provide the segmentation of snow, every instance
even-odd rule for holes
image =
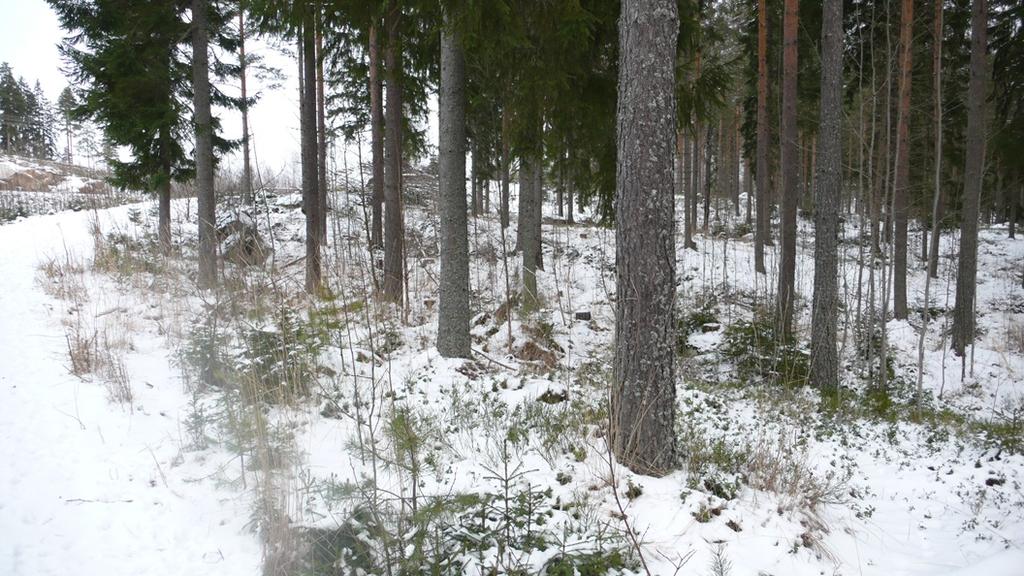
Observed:
[[[245,495],[218,487],[221,466],[231,467],[224,454],[182,455],[181,423],[188,400],[167,359],[163,341],[133,333],[135,351],[127,357],[135,395],[132,407],[111,405],[100,383],[68,374],[67,346],[61,321],[75,314],[96,314],[126,301],[118,291],[106,292],[107,298],[87,303],[87,310],[70,310],[43,293],[36,282],[38,265],[44,258],[65,256],[65,249],[85,258],[91,245],[87,213],[62,213],[51,216],[35,216],[0,228],[0,347],[4,358],[0,370],[0,483],[0,573],[16,576],[79,574],[258,574],[260,549],[255,537],[245,529],[250,507]],[[127,207],[107,211],[102,217],[126,219]]]
[[[361,314],[326,348],[322,361],[338,378],[320,378],[321,395],[295,407],[268,409],[269,419],[287,428],[296,458],[286,479],[289,516],[295,525],[331,528],[345,521],[350,510],[324,487],[375,479],[389,493],[408,494],[410,481],[397,472],[374,471],[353,447],[400,407],[422,417],[434,461],[417,484],[421,497],[495,491],[494,471],[506,460],[525,471],[520,484],[550,491],[561,502],[578,502],[595,524],[622,531],[621,511],[640,536],[653,575],[671,574],[692,553],[681,573],[706,573],[713,549],[720,545],[735,575],[1024,575],[1024,458],[940,426],[869,416],[846,418],[819,413],[814,390],[783,390],[741,380],[731,362],[720,355],[728,326],[751,317],[751,308],[769,301],[773,284],[754,272],[752,239],[697,234],[698,251],[678,250],[679,311],[689,314],[710,296],[717,300],[718,320],[689,335],[692,356],[679,360],[680,427],[735,449],[746,447],[787,470],[799,469],[831,489],[814,507],[805,504],[806,486],[789,492],[750,480],[729,500],[691,483],[698,475],[685,468],[661,478],[644,477],[609,463],[601,426],[586,424],[571,438],[555,429],[605,397],[614,320],[614,233],[589,221],[564,227],[549,210],[544,227],[545,271],[537,275],[546,306],[533,320],[512,316],[513,343],[508,341],[507,325],[494,318],[505,297],[496,217],[471,220],[475,361],[442,359],[433,348],[436,325],[436,217],[429,206],[406,207],[411,308],[402,322],[375,308],[372,340]],[[0,351],[0,462],[0,567],[0,574],[259,574],[263,549],[249,522],[256,508],[253,473],[220,441],[200,450],[185,447],[192,401],[171,353],[202,309],[197,298],[157,292],[153,278],[118,281],[90,270],[83,275],[89,297],[81,306],[48,295],[38,266],[51,258],[88,261],[93,245],[89,214],[67,212],[0,225]],[[932,320],[926,342],[924,387],[940,408],[971,417],[993,418],[1005,403],[1024,396],[1024,358],[1007,333],[1024,321],[1024,290],[1019,286],[1024,240],[1007,240],[1004,228],[983,228],[979,254],[979,340],[965,381],[942,336],[945,317]],[[101,377],[69,375],[65,327],[78,319],[123,338],[134,398],[129,405],[111,401]],[[362,242],[362,209],[348,196],[335,199],[326,266],[337,288],[335,305],[360,304],[366,299],[369,265]],[[253,221],[266,228],[282,283],[301,283],[303,218],[291,193]],[[915,382],[919,317],[888,324],[896,374]],[[813,230],[801,220],[796,329],[807,340],[812,269]],[[97,211],[103,230],[152,230],[151,203]],[[840,286],[847,302],[854,302],[858,275],[853,229],[848,225],[844,236]],[[555,367],[517,358],[513,351],[529,339],[557,352]],[[953,259],[943,257],[931,306],[951,304]],[[196,226],[182,221],[188,201],[175,204],[175,235],[183,238],[186,265]],[[923,264],[912,258],[909,287],[912,311],[923,299]],[[522,443],[508,449],[509,426],[530,424]],[[394,332],[401,341],[391,353],[380,353],[381,333]],[[554,509],[550,525],[575,525],[567,513]],[[355,405],[371,411],[371,424],[356,424]],[[537,568],[555,552],[551,548],[529,556]],[[955,252],[955,236],[945,236],[942,254]],[[296,296],[286,306],[301,312],[308,303]],[[854,369],[847,361],[845,379],[855,387]],[[581,309],[593,314],[588,322],[573,319]],[[539,402],[548,392],[568,402]],[[586,547],[586,535],[577,534],[571,545]],[[629,484],[640,486],[642,494],[624,495]],[[768,270],[775,272],[774,252],[768,251]],[[324,415],[332,402],[343,415]]]

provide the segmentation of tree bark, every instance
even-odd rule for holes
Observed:
[[[401,191],[402,173],[402,97],[401,90],[402,60],[399,30],[401,10],[396,0],[389,0],[385,22],[386,33],[385,62],[385,78],[387,102],[385,128],[385,175],[384,182],[385,208],[384,237],[385,249],[383,283],[383,298],[387,301],[401,304],[403,296],[404,238]]]
[[[908,313],[907,292],[907,268],[908,236],[909,132],[911,89],[911,69],[913,14],[913,0],[903,0],[901,14],[900,37],[900,52],[899,105],[897,120],[897,136],[895,162],[895,176],[893,206],[894,275],[893,282],[894,297],[893,304],[894,318],[905,319]]]
[[[768,234],[770,207],[768,203],[768,174],[769,170],[768,159],[767,72],[767,25],[766,0],[758,0],[758,75],[757,98],[756,187],[756,220],[754,253],[755,261],[755,272],[766,275],[764,251]]]
[[[679,151],[681,157],[680,161],[683,165],[683,188],[684,200],[683,204],[684,212],[684,249],[691,249],[696,250],[697,247],[693,239],[693,229],[691,217],[691,207],[694,201],[694,192],[696,185],[695,173],[693,169],[695,157],[693,150],[693,137],[686,138],[686,129],[680,129],[677,136],[678,145],[682,147]]]
[[[327,173],[327,143],[324,75],[323,32],[323,17],[321,9],[317,6],[315,22],[316,62],[317,114],[318,188],[318,223],[320,242],[326,244],[328,199],[327,190],[328,186]]]
[[[172,249],[171,230],[171,183],[172,179],[171,172],[172,168],[169,155],[170,145],[170,131],[166,126],[162,126],[159,133],[162,174],[158,189],[158,239],[163,255],[169,255]]]
[[[509,198],[510,176],[510,131],[511,117],[507,106],[504,106],[502,111],[501,126],[501,162],[499,212],[500,224],[502,228],[509,228]]]
[[[208,55],[208,36],[207,0],[192,0],[193,89],[195,135],[196,191],[198,200],[199,238],[199,285],[203,288],[211,288],[217,284],[216,241],[216,228],[213,153],[213,127],[211,110]]]
[[[305,290],[310,294],[316,294],[321,286],[320,221],[320,196],[318,188],[317,101],[317,78],[315,44],[315,25],[312,7],[307,6],[303,14],[301,59],[302,63],[302,89],[300,117],[300,127],[302,171],[303,204],[305,212]]]
[[[818,157],[815,196],[815,259],[811,333],[810,376],[811,382],[824,390],[835,391],[838,387],[837,319],[838,311],[838,251],[839,213],[842,200],[842,152],[841,147],[843,64],[842,0],[825,0],[823,8],[822,40],[820,128],[821,151]]]
[[[966,157],[965,163],[963,205],[961,213],[961,232],[952,339],[952,346],[957,355],[963,357],[967,345],[973,342],[975,330],[975,311],[979,204],[982,185],[985,150],[985,113],[987,26],[987,9],[986,0],[972,0],[972,26],[970,68],[967,108]]]
[[[465,112],[465,69],[463,51],[458,39],[452,29],[451,15],[446,13],[441,35],[441,61],[439,97],[439,172],[440,268],[437,349],[442,356],[469,358],[470,354],[470,337],[469,266],[466,195]],[[473,155],[474,174],[480,157]]]
[[[939,246],[944,205],[941,180],[943,125],[943,115],[941,82],[942,78],[941,59],[943,36],[943,0],[935,0],[935,4],[933,24],[933,90],[935,126],[934,179],[934,199],[932,223],[932,231],[928,253],[928,276],[934,279],[938,278],[937,270]]]
[[[568,152],[568,161],[569,167],[566,184],[566,205],[567,215],[566,219],[569,224],[574,224],[574,173],[573,169],[575,157],[571,146]]]
[[[795,301],[796,234],[797,230],[797,206],[800,196],[799,155],[796,119],[798,58],[797,51],[798,16],[798,0],[785,0],[783,31],[782,125],[782,172],[783,186],[780,231],[780,265],[776,305],[777,337],[788,338],[792,331],[793,308]]]
[[[370,25],[369,30],[369,90],[370,98],[372,183],[371,214],[371,249],[376,249],[383,246],[382,219],[382,209],[384,201],[384,182],[385,178],[384,161],[384,119],[382,85],[380,70],[380,42],[376,16]]]
[[[242,190],[243,203],[250,206],[254,204],[254,200],[250,154],[250,138],[248,116],[249,109],[247,83],[247,71],[245,15],[244,0],[240,1],[238,18],[239,32],[240,93],[241,99],[242,133],[241,139],[243,159]]]
[[[537,255],[534,247],[540,243],[535,241],[534,234],[535,229],[532,222],[535,211],[534,204],[537,200],[537,195],[533,189],[536,184],[535,171],[539,169],[538,161],[532,153],[525,153],[521,159],[519,174],[519,216],[517,225],[518,239],[518,250],[521,255],[521,267],[523,286],[522,305],[524,313],[536,310],[539,306],[539,298],[536,277]]]
[[[617,109],[618,162],[616,206],[616,320],[610,431],[613,450],[619,461],[640,474],[662,475],[676,467],[674,336],[675,263],[673,171],[675,57],[678,22],[676,0],[624,0],[621,7],[619,90]]]

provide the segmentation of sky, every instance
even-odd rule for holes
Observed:
[[[68,82],[61,70],[63,65],[57,46],[66,34],[60,27],[58,17],[44,0],[0,0],[0,61],[10,64],[16,76],[24,77],[31,86],[38,79],[49,99],[54,102]],[[263,56],[265,62],[280,69],[286,76],[279,88],[272,90],[263,87],[261,100],[250,112],[250,128],[254,164],[263,174],[298,173],[299,142],[298,93],[294,58],[264,42],[247,43],[247,51]],[[220,116],[224,135],[229,138],[239,138],[241,134],[240,113],[221,110],[215,112]],[[437,142],[436,103],[431,101],[431,115],[428,138],[433,143]],[[239,166],[241,161],[238,153],[224,160],[224,166],[230,168]],[[256,80],[250,79],[249,86],[250,94],[261,88]],[[237,84],[220,87],[228,93],[238,93]],[[356,150],[350,149],[348,153],[350,165],[355,165]],[[368,153],[368,144],[363,156]]]

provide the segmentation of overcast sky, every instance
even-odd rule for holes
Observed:
[[[38,79],[48,97],[54,102],[68,81],[61,71],[63,66],[57,47],[65,35],[55,14],[44,0],[0,0],[0,62],[9,62],[16,76],[22,76],[32,86]],[[297,66],[293,60],[262,42],[247,47],[250,53],[260,53],[266,62],[279,68],[287,75],[281,87],[275,90],[264,90],[262,99],[250,112],[250,122],[254,159],[264,173],[274,173],[283,169],[291,171],[291,164],[297,163],[299,149],[298,126],[298,88],[293,69]],[[220,111],[225,137],[239,138],[241,131],[239,114]],[[434,101],[432,101],[429,140],[436,143],[437,133]],[[227,165],[236,165],[241,161],[236,157],[227,159]],[[349,153],[350,165],[355,165],[355,150]],[[225,91],[237,93],[237,86],[224,86]],[[250,79],[250,93],[255,82]],[[368,154],[368,144],[363,155]]]

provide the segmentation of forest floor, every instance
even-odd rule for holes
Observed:
[[[776,346],[762,315],[774,287],[754,272],[750,230],[727,209],[713,211],[708,233],[697,234],[697,251],[678,250],[678,428],[683,467],[661,479],[637,475],[610,462],[604,436],[614,318],[614,232],[588,221],[569,226],[547,213],[544,225],[544,271],[538,276],[545,307],[529,317],[508,311],[506,286],[518,286],[516,259],[509,258],[507,279],[502,247],[514,244],[514,224],[504,240],[494,214],[470,219],[474,359],[445,360],[436,353],[437,219],[428,194],[412,195],[406,210],[408,305],[401,311],[372,299],[374,270],[366,250],[363,208],[354,194],[333,198],[325,262],[326,293],[314,301],[302,295],[303,218],[296,195],[269,198],[254,219],[275,251],[264,267],[223,266],[222,289],[204,292],[195,287],[195,201],[174,204],[175,256],[157,256],[153,203],[24,218],[0,228],[0,458],[0,572],[14,574],[299,574],[399,573],[488,574],[712,574],[1017,575],[1024,564],[1024,290],[1021,286],[1024,240],[1009,240],[1001,227],[982,228],[979,259],[979,339],[964,365],[947,350],[956,234],[944,234],[938,280],[932,285],[921,394],[917,390],[917,354],[925,274],[920,258],[911,258],[911,319],[887,322],[887,389],[875,387],[880,339],[858,331],[885,267],[860,266],[865,252],[851,223],[842,236],[840,326],[843,388],[827,399],[805,384],[813,244],[811,223],[801,219],[796,346]]]

